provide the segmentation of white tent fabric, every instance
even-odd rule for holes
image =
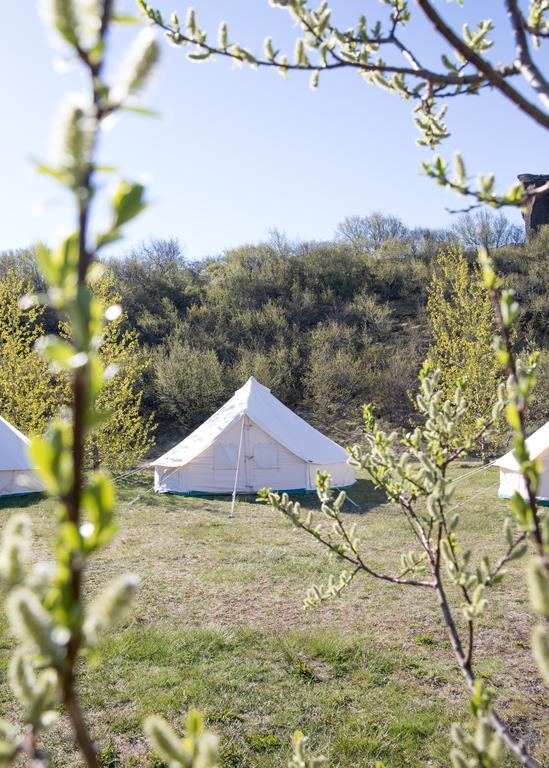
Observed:
[[[185,493],[232,493],[235,486],[238,493],[252,493],[265,486],[278,490],[314,490],[317,471],[326,471],[330,473],[333,485],[339,487],[349,486],[355,482],[354,469],[347,464],[348,453],[340,446],[322,434],[285,406],[264,386],[251,376],[244,386],[223,406],[185,439],[150,465],[155,467],[155,491],[160,492]]]
[[[537,494],[538,500],[543,504],[549,504],[549,421],[547,423],[526,439],[526,444],[531,458],[539,460],[542,466],[540,485]],[[500,478],[499,495],[504,498],[511,498],[516,491],[526,498],[527,493],[523,478],[520,472],[520,468],[514,453],[510,451],[494,463],[500,469]]]
[[[0,496],[31,493],[43,490],[43,486],[34,473],[27,454],[27,450],[30,440],[0,416]]]

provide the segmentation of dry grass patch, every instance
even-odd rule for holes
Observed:
[[[131,505],[131,501],[148,490],[150,477],[127,479],[120,487],[120,532],[113,543],[90,566],[88,584],[92,593],[111,576],[132,569],[143,580],[137,603],[126,623],[103,639],[95,661],[82,666],[83,696],[94,733],[101,743],[103,767],[158,766],[143,742],[140,727],[144,714],[159,711],[181,727],[188,707],[203,708],[209,723],[222,737],[224,766],[273,768],[287,763],[290,736],[297,726],[310,734],[315,749],[329,754],[332,767],[366,766],[383,759],[388,766],[447,766],[449,724],[455,719],[466,719],[466,698],[434,600],[428,592],[359,579],[344,598],[312,612],[301,609],[305,588],[336,567],[313,541],[287,526],[275,512],[250,500],[239,499],[236,518],[228,519],[229,500],[146,495]],[[529,649],[530,619],[520,563],[494,593],[478,639],[477,668],[496,691],[500,707],[542,762],[549,759],[549,743],[541,738],[546,716],[543,687],[531,661]],[[374,564],[387,571],[397,568],[400,551],[409,549],[408,530],[397,512],[363,480],[350,492],[362,513],[348,505],[349,514],[358,524]],[[461,509],[464,539],[495,559],[502,548],[501,524],[507,505],[495,498],[496,471],[490,469],[457,486],[456,505],[475,497]],[[0,502],[5,520],[11,509],[26,508],[33,517],[37,557],[44,558],[53,532],[53,502],[36,496]],[[79,765],[61,726],[48,735],[55,767]],[[5,670],[9,639],[0,628],[0,670]],[[5,685],[0,686],[0,707],[7,713],[14,704]],[[315,496],[306,496],[302,503],[316,507]]]

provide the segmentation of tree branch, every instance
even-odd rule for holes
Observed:
[[[507,13],[510,19],[516,46],[517,63],[524,78],[528,83],[538,94],[543,105],[549,109],[549,84],[546,80],[541,72],[532,59],[525,30],[524,20],[521,13],[516,0],[506,0]]]
[[[293,524],[313,537],[321,544],[340,558],[345,560],[355,566],[357,566],[366,573],[375,578],[392,583],[406,586],[427,587],[434,588],[434,582],[424,580],[406,579],[396,576],[388,575],[379,573],[365,563],[357,554],[353,546],[351,549],[355,555],[355,558],[351,557],[340,550],[340,548],[325,538],[318,532],[310,528],[295,517],[289,516]],[[344,536],[348,542],[348,536],[347,539],[343,526]]]
[[[492,288],[490,294],[499,329],[509,356],[507,371],[514,388],[518,389],[518,376],[516,359],[513,351],[513,347],[508,329],[504,323],[497,290]],[[523,477],[534,523],[533,540],[539,555],[546,563],[549,559],[544,550],[544,546],[539,517],[537,500],[528,475],[523,475]],[[524,408],[517,404],[517,410],[519,415],[520,427],[520,433],[523,439],[526,440],[526,432],[524,412]]]
[[[523,112],[528,115],[544,128],[549,128],[549,116],[523,96],[519,91],[512,87],[502,75],[487,61],[472,49],[447,25],[428,0],[416,0],[416,2],[439,34],[482,74],[487,81],[513,103]]]
[[[475,678],[471,664],[464,652],[463,648],[448,602],[441,579],[438,575],[435,587],[443,617],[455,657],[469,688],[474,690]],[[496,711],[490,708],[488,715],[490,723],[507,748],[525,768],[542,768],[541,764],[528,753],[522,741],[517,740],[500,718]]]
[[[502,557],[498,561],[494,569],[490,574],[490,579],[496,577],[503,567],[508,561],[512,559],[514,553],[517,548],[527,537],[527,533],[524,531],[509,545],[508,549]]]
[[[365,72],[410,76],[440,86],[454,86],[463,94],[463,86],[481,87],[486,84],[487,78],[479,73],[462,75],[449,72],[437,72],[421,66],[413,53],[392,33],[385,37],[373,38],[355,38],[347,36],[348,42],[363,45],[392,45],[400,51],[410,63],[409,67],[389,64],[377,63],[369,64],[342,58],[334,50],[329,51],[334,60],[333,63],[292,64],[253,56],[251,60],[230,46],[225,48],[209,44],[204,40],[196,39],[175,29],[174,27],[162,20],[152,19],[156,25],[165,31],[175,45],[184,44],[193,45],[213,56],[217,55],[243,63],[247,63],[257,67],[273,68],[285,71],[301,71],[305,72],[328,71],[346,68],[352,68]],[[503,79],[518,74],[520,70],[514,63],[494,70]],[[421,95],[408,91],[408,97],[422,99]]]
[[[79,528],[81,512],[81,496],[84,479],[84,456],[86,397],[88,382],[87,365],[76,370],[73,381],[73,441],[72,446],[73,468],[73,482],[71,492],[65,500],[67,519]],[[81,644],[81,630],[79,626],[72,629],[67,648],[67,657],[60,671],[62,682],[63,701],[72,725],[77,742],[89,768],[99,768],[96,751],[86,725],[76,690],[75,667]],[[90,206],[93,193],[94,162],[90,162],[82,183],[84,193],[80,195],[78,205],[78,290],[85,290],[87,275],[94,254],[88,251],[87,240]],[[99,123],[104,115],[100,85],[100,77],[104,60],[102,55],[96,63],[92,62],[87,52],[77,46],[77,53],[89,71],[94,109],[95,128],[90,153],[92,158],[97,142]],[[72,555],[70,564],[73,598],[76,605],[80,605],[84,564]],[[100,17],[99,46],[103,45],[108,32],[113,0],[104,0]]]

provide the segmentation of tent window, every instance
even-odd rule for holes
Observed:
[[[278,468],[279,465],[278,460],[278,450],[276,445],[272,443],[259,443],[254,446],[254,455],[255,467],[258,469],[269,469]]]
[[[219,443],[214,446],[214,470],[236,470],[238,455],[238,446],[231,443]]]

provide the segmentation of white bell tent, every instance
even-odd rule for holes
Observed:
[[[43,490],[43,486],[34,473],[26,451],[30,442],[28,438],[21,433],[0,416],[0,496],[25,494],[37,492]]]
[[[549,422],[548,422],[526,439],[526,444],[531,458],[539,460],[542,466],[540,484],[537,494],[538,501],[543,505],[549,505]],[[500,470],[499,496],[503,498],[511,498],[516,491],[526,498],[527,493],[523,477],[520,472],[520,468],[514,453],[510,451],[494,463]]]
[[[344,487],[355,483],[355,471],[347,462],[348,455],[343,448],[319,432],[285,406],[264,386],[252,376],[242,388],[236,391],[233,397],[190,435],[154,462],[156,491],[184,494],[206,494],[253,493],[264,487],[275,490],[308,491],[315,489],[317,471],[329,471],[334,487]]]

